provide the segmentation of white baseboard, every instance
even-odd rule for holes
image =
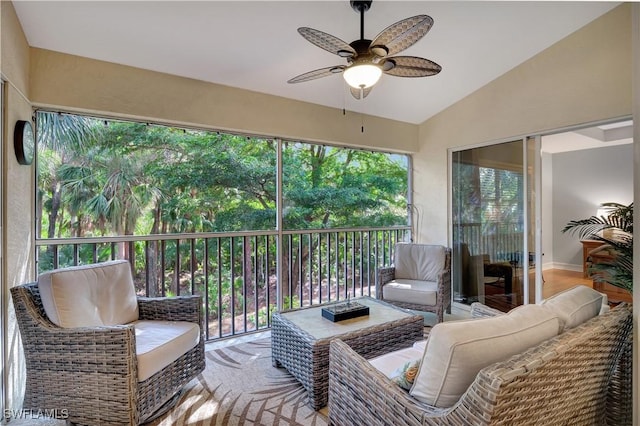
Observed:
[[[544,262],[546,263],[542,263],[542,269],[543,271],[551,269],[556,269],[553,262]]]
[[[583,266],[581,265],[570,264],[555,262],[550,262],[552,263],[543,264],[543,270],[552,269],[558,269],[571,271],[576,272],[582,272],[583,270]]]

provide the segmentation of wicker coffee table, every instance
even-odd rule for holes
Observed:
[[[337,322],[333,322],[322,317],[321,309],[329,304],[321,305],[273,314],[271,327],[272,361],[274,366],[286,368],[304,387],[308,392],[310,406],[315,410],[326,406],[328,398],[329,342],[338,337],[365,358],[370,358],[399,349],[411,346],[414,342],[423,338],[423,317],[412,312],[369,297],[363,297],[352,300],[369,307],[369,315]]]

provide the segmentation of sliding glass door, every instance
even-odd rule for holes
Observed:
[[[461,150],[451,151],[451,197],[453,302],[467,304],[478,301],[506,312],[513,307],[535,299],[534,295],[528,291],[529,281],[534,282],[535,250],[534,220],[535,214],[535,166],[535,139],[520,140]]]

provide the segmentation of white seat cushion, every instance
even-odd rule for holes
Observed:
[[[198,324],[182,321],[169,321],[141,320],[133,323],[136,337],[136,353],[138,361],[138,381],[144,381],[170,364],[198,344],[200,337],[200,330]]]
[[[561,320],[550,310],[537,305],[525,305],[513,309],[507,314],[494,317],[446,322],[436,324],[430,333],[417,377],[410,392],[413,397],[427,404],[438,407],[450,407],[455,404],[471,384],[480,370],[485,367],[508,358],[557,335]]]
[[[383,296],[384,300],[408,303],[417,303],[423,305],[428,305],[435,306],[437,297],[437,283],[432,281],[424,281],[405,279],[395,279],[384,285],[383,292]]]
[[[38,279],[38,286],[45,311],[49,319],[56,325],[66,328],[98,326],[121,325],[136,321],[139,317],[137,298],[128,261],[124,260],[113,261],[54,270],[41,274]]]
[[[393,373],[401,366],[408,362],[419,360],[422,358],[426,341],[420,341],[424,343],[417,342],[411,347],[391,352],[368,360],[370,364],[387,376],[387,377],[392,378]]]
[[[426,347],[428,340],[429,339],[424,339],[426,340],[421,340],[414,343],[412,347],[418,349],[423,352],[426,348]]]
[[[541,302],[540,305],[550,309],[561,319],[561,332],[577,326],[590,319],[598,315],[603,308],[603,295],[597,291],[584,285],[577,285],[569,289],[565,290],[550,297]]]

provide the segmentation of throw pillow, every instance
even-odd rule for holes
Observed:
[[[405,390],[409,391],[413,385],[413,384],[418,372],[420,364],[420,358],[415,360],[406,362],[405,364],[392,373],[391,380],[393,382]]]

